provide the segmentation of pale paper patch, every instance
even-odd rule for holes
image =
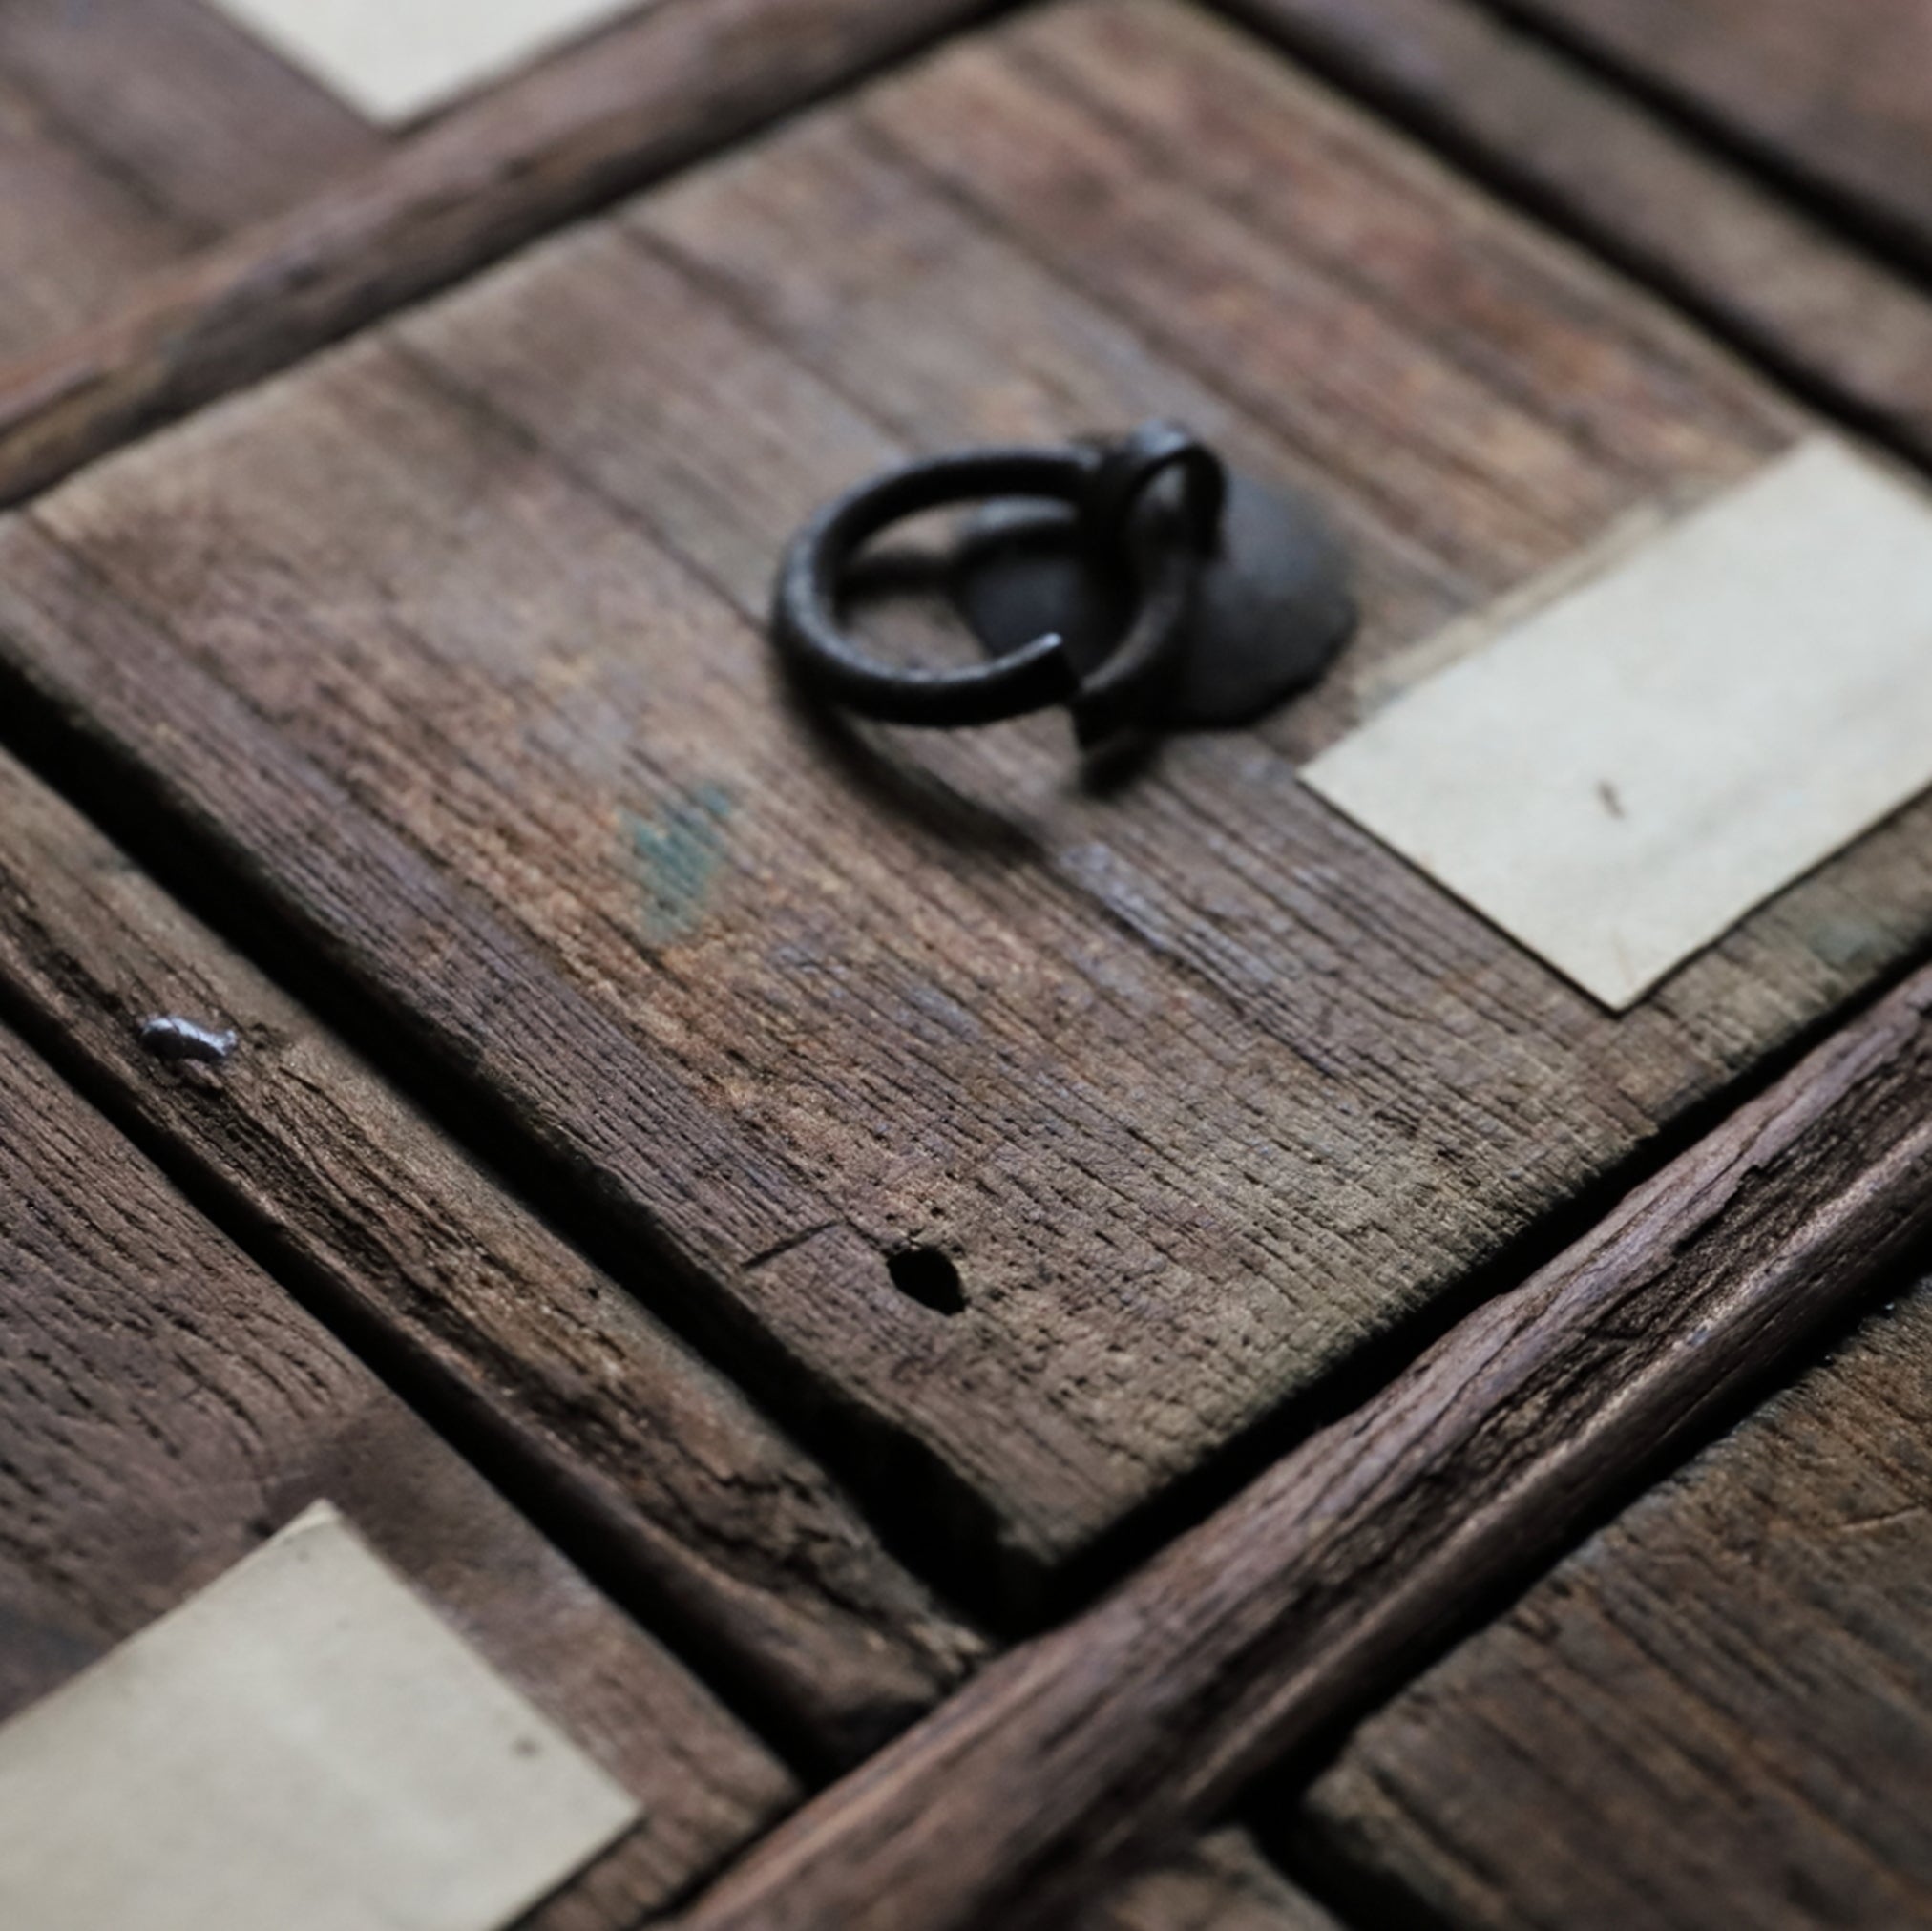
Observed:
[[[217,5],[373,120],[395,123],[424,114],[637,7],[639,0],[214,0]]]
[[[1622,1010],[1760,905],[1932,785],[1932,501],[1918,488],[1833,440],[1817,439],[1605,563],[1599,574],[1505,625],[1490,644],[1430,677],[1314,762],[1304,774],[1312,787],[1610,1008]]]
[[[45,1931],[499,1931],[636,1822],[636,1802],[474,1654],[326,1505],[317,1506],[224,1576],[0,1730],[0,1926]]]

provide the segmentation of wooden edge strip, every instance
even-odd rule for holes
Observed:
[[[1932,1230],[1932,970],[1925,970],[1638,1191],[1600,1228],[1520,1287],[1486,1304],[1364,1408],[1312,1438],[1085,1615],[1003,1657],[927,1719],[767,1837],[680,1921],[690,1931],[874,1931],[914,1922],[930,1931],[1049,1923],[1217,1814],[1250,1778],[1417,1667],[1472,1607],[1543,1565],[1639,1474],[1690,1437]]]
[[[250,227],[148,283],[126,310],[0,372],[0,505],[21,502],[125,442],[270,373],[398,307],[427,297],[566,220],[580,217],[994,10],[998,0],[672,0],[438,119],[381,160],[284,215]]]
[[[1184,1854],[1135,1876],[1125,1887],[1098,1896],[1069,1931],[1344,1931],[1330,1913],[1292,1884],[1245,1829],[1228,1826],[1193,1842]]]
[[[846,1769],[939,1701],[983,1655],[983,1644],[889,1555],[838,1485],[729,1384],[500,1187],[315,1017],[204,928],[26,767],[0,752],[0,1012],[100,1108],[193,1185],[199,1204],[274,1249],[278,1273],[464,1451],[486,1460],[517,1501],[631,1610],[671,1641],[811,1768]],[[179,1013],[224,1045],[213,1063],[155,1045],[154,1018]]]
[[[1932,303],[1922,285],[1843,238],[1842,230],[1804,210],[1740,164],[1477,0],[1211,0],[1221,10],[1437,147],[1446,157],[1631,274],[1813,401],[1921,459],[1932,458]]]

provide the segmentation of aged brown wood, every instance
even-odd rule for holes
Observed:
[[[273,1236],[334,1309],[368,1325],[449,1408],[473,1424],[579,1537],[746,1690],[772,1706],[804,1744],[832,1762],[849,1762],[920,1713],[956,1681],[981,1646],[896,1567],[826,1476],[612,1283],[520,1210],[311,1017],[170,901],[83,819],[10,759],[0,754],[0,988],[108,1093]],[[155,1014],[178,1014],[242,1039],[220,1071],[167,1065],[142,1046],[140,1023]]]
[[[201,1217],[105,1121],[79,1102],[12,1034],[0,1030],[0,1713],[10,1713],[55,1686],[220,1572],[317,1499],[329,1499],[504,1672],[640,1796],[648,1818],[537,1917],[546,1931],[614,1930],[683,1889],[781,1811],[794,1794],[787,1774],[675,1662],[610,1606],[481,1480]]]
[[[1368,1921],[1400,1896],[1444,1926],[1559,1924],[1567,1930],[1809,1931],[1821,1924],[1875,1931],[1932,1922],[1932,1289],[1922,1285],[1886,1309],[1683,1475],[1646,1498],[1366,1726],[1313,1791],[1300,1836],[1343,1882],[1376,1885]]]
[[[1543,41],[1522,35],[1480,0],[1222,0],[1230,11],[1368,97],[1681,304],[1832,407],[1922,453],[1932,453],[1932,305],[1921,284],[1845,239],[1841,226],[1768,187],[1758,175]],[[1696,14],[1695,6],[1672,8],[1673,19]],[[1850,17],[1823,4],[1818,16]]]
[[[1136,1879],[1076,1918],[1077,1931],[1342,1931],[1334,1918],[1292,1886],[1270,1863],[1244,1831],[1226,1829],[1208,1836],[1182,1858]]]
[[[1274,1466],[1235,1501],[1156,1558],[1090,1612],[995,1663],[950,1704],[775,1831],[680,1921],[687,1931],[855,1931],[916,1921],[934,1931],[1041,1923],[1230,1795],[1242,1780],[1330,1723],[1494,1589],[1536,1564],[1641,1469],[1701,1426],[1932,1232],[1932,971],[1918,976],[1631,1196],[1604,1225],[1527,1282],[1487,1303],[1382,1393]],[[1923,1626],[1892,1648],[1899,1661],[1923,1656]]]
[[[1442,619],[1564,557],[1635,506],[1732,478],[1787,444],[1802,419],[1668,315],[1524,227],[1232,31],[1174,5],[1105,0],[1030,12],[525,257],[469,289],[91,472],[11,523],[0,544],[0,649],[17,676],[121,757],[326,959],[393,1004],[573,1185],[587,1215],[663,1257],[665,1288],[765,1389],[849,1440],[852,1469],[1007,1608],[1366,1347],[1430,1309],[1922,943],[1932,921],[1932,809],[1909,809],[1750,922],[1630,1016],[1611,1020],[1307,795],[1292,762],[1341,732]],[[1181,743],[1124,795],[1082,792],[1059,724],[841,750],[787,706],[758,626],[779,541],[823,494],[898,452],[975,436],[1055,434],[1154,412],[1188,418],[1250,467],[1318,490],[1359,546],[1368,629],[1326,691],[1261,734]],[[886,1258],[923,1245],[957,1262],[967,1307],[950,1317],[898,1291]]]
[[[1832,197],[1873,227],[1932,261],[1932,94],[1924,84],[1932,67],[1932,8],[1923,0],[1861,0],[1850,8],[1828,0],[1502,0],[1505,8],[1557,28],[1582,47],[1674,99],[1774,166]]]
[[[0,988],[114,1097],[277,1237],[346,1309],[405,1342],[420,1379],[444,1384],[542,1491],[551,1533],[565,1520],[677,1612],[683,1640],[705,1650],[733,1689],[777,1705],[796,1744],[836,1763],[876,1744],[936,1700],[983,1648],[891,1562],[823,1474],[610,1282],[534,1223],[311,1017],[172,901],[84,819],[11,759],[0,753]],[[1239,1833],[1227,1831],[1098,1910],[1092,1931],[1312,1931],[1324,1921]],[[235,1056],[218,1071],[160,1063],[139,1043],[140,1021],[165,1012],[240,1035]]]
[[[121,305],[146,278],[239,227],[284,210],[386,151],[390,141],[201,0],[10,0],[0,10],[0,359],[25,357]]]
[[[595,1537],[607,1567],[622,1565],[734,1689],[778,1707],[795,1745],[836,1764],[877,1743],[937,1699],[983,1648],[889,1560],[824,1475],[623,1293],[525,1215],[321,1025],[171,900],[84,819],[11,759],[0,753],[0,993],[53,1034],[59,1050],[273,1234],[344,1310],[371,1321],[390,1359],[400,1335],[419,1383],[443,1384],[542,1493],[545,1524]],[[1096,1910],[1092,1931],[1319,1931],[1325,1922],[1239,1832],[1225,1831]],[[220,1072],[160,1063],[138,1042],[142,1019],[174,1013],[240,1038]]]
[[[992,0],[659,0],[632,22],[555,58],[388,146],[379,160],[342,175],[135,290],[103,322],[0,369],[0,501],[16,501],[134,435],[287,364],[390,309],[435,291],[542,232],[714,148],[984,11]],[[170,146],[166,136],[145,142],[130,164],[145,171]],[[37,0],[42,15],[60,0]]]

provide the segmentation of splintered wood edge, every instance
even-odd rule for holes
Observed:
[[[437,119],[363,172],[151,279],[126,309],[0,372],[0,507],[26,499],[124,443],[279,369],[400,307],[430,296],[564,221],[583,216],[993,10],[999,0],[671,0]]]
[[[1459,168],[1481,175],[1512,199],[1561,222],[1579,242],[1633,274],[1769,368],[1874,432],[1932,459],[1932,304],[1918,286],[1713,147],[1685,133],[1608,80],[1511,27],[1475,0],[1208,0],[1225,13],[1442,149]]]
[[[1630,1482],[1708,1422],[1932,1231],[1932,1123],[1922,1103],[1932,1070],[1932,969],[1924,970],[1633,1194],[1608,1221],[1525,1283],[1486,1304],[1362,1409],[1314,1437],[1085,1615],[1004,1657],[925,1721],[768,1837],[680,1921],[685,1931],[877,1931],[911,1921],[935,1931],[1045,1924],[1165,1850],[1228,1802],[1245,1781],[1415,1667],[1460,1613],[1541,1566]]]

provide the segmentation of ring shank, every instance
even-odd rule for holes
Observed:
[[[926,458],[884,473],[831,503],[792,540],[780,569],[771,621],[775,643],[795,673],[814,693],[860,715],[900,724],[941,727],[994,724],[1063,702],[1073,707],[1084,742],[1127,725],[1169,668],[1184,640],[1198,566],[1212,541],[1226,484],[1218,458],[1184,432],[1156,423],[1109,447],[994,448]],[[844,632],[839,614],[839,585],[864,546],[892,524],[934,509],[997,499],[1028,498],[1064,501],[1089,525],[1097,508],[1112,528],[1095,534],[1110,549],[1124,549],[1127,514],[1160,473],[1179,466],[1186,481],[1179,541],[1156,543],[1138,558],[1135,619],[1107,660],[1082,679],[1060,635],[1046,634],[987,663],[955,668],[900,667],[873,660]]]
[[[849,566],[868,542],[892,524],[934,509],[1000,496],[1039,497],[1078,503],[1098,464],[1093,452],[1070,447],[1064,450],[986,450],[921,460],[874,479],[830,504],[795,536],[781,566],[774,605],[773,636],[782,653],[810,688],[846,708],[883,722],[933,727],[987,724],[1072,700],[1078,681],[1061,639],[1050,634],[986,664],[940,669],[891,666],[870,658],[845,634],[838,618],[838,588]]]

